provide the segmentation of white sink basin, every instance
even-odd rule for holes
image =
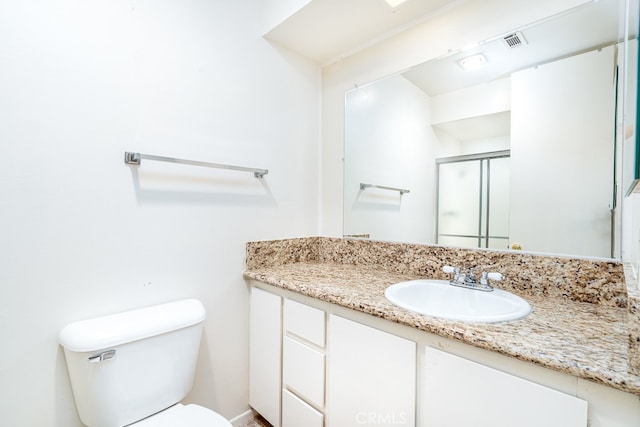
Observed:
[[[487,292],[459,287],[450,285],[448,281],[442,280],[413,280],[392,285],[385,290],[385,297],[391,302],[405,309],[430,316],[462,321],[492,323],[519,319],[528,315],[532,308],[524,299],[503,290],[495,289],[491,292]]]

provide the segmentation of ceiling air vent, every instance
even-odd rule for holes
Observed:
[[[507,48],[512,49],[527,44],[526,40],[521,32],[516,32],[506,36],[502,38],[503,43]]]

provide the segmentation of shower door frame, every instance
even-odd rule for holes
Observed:
[[[505,158],[510,158],[510,149],[504,150],[473,154],[438,158],[436,160],[436,201],[435,205],[436,209],[435,222],[435,241],[438,245],[440,238],[439,227],[440,205],[440,165],[473,161],[480,161],[479,198],[478,208],[479,212],[478,223],[478,231],[477,235],[450,234],[442,234],[443,237],[456,237],[477,239],[477,247],[482,248],[483,237],[485,241],[484,248],[489,248],[489,243],[490,239],[504,239],[509,240],[509,236],[492,236],[489,234],[490,214],[490,191],[491,185],[490,172],[491,160]],[[483,199],[483,194],[484,160],[486,160],[486,166],[487,170],[486,175],[486,203]],[[486,217],[485,222],[485,232],[484,237],[482,233],[483,223],[483,210],[485,210]]]

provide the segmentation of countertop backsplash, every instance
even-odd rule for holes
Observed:
[[[445,279],[449,277],[441,268],[446,265],[468,268],[476,267],[478,271],[492,271],[502,273],[504,278],[497,287],[519,294],[568,298],[575,301],[616,306],[622,308],[627,307],[627,293],[623,264],[614,260],[605,260],[531,254],[518,251],[502,251],[479,249],[467,249],[430,245],[410,244],[364,240],[315,237],[311,237],[247,243],[247,269],[299,262],[318,262],[366,266],[371,265],[393,273],[412,274],[426,278]]]

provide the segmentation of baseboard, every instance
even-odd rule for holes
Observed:
[[[254,419],[256,413],[251,408],[243,413],[229,420],[234,427],[241,427],[243,426],[250,421]]]

